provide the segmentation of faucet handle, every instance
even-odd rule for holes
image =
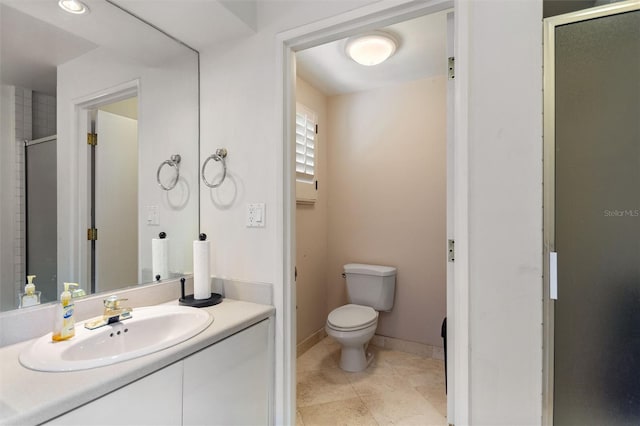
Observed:
[[[117,295],[113,295],[106,298],[103,302],[105,307],[109,309],[118,309],[120,305],[121,302],[129,300],[127,299],[120,299]]]

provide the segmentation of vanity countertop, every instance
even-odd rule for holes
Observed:
[[[229,336],[274,315],[275,310],[273,306],[228,299],[224,299],[222,303],[205,309],[214,317],[213,323],[201,333],[184,342],[152,354],[107,366],[87,370],[70,372],[41,372],[28,369],[19,364],[19,354],[27,347],[32,344],[31,340],[0,348],[0,425],[25,425],[42,423],[80,406],[141,378],[188,356]]]

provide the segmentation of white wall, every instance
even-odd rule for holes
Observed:
[[[99,48],[58,67],[58,190],[59,246],[58,276],[60,282],[80,280],[80,245],[87,244],[78,226],[82,213],[72,196],[82,187],[77,180],[81,173],[75,163],[85,161],[84,143],[79,149],[72,138],[77,129],[72,129],[74,121],[74,102],[103,93],[108,89],[139,78],[139,168],[138,173],[139,211],[139,264],[148,273],[142,277],[151,278],[151,239],[163,230],[172,241],[170,271],[192,272],[191,241],[197,238],[198,201],[197,196],[199,178],[197,145],[198,133],[196,54],[186,50],[182,57],[175,57],[173,62],[147,67],[130,58],[118,56],[108,49]],[[176,188],[168,193],[156,184],[156,171],[159,164],[174,154],[182,155],[180,180]],[[160,226],[148,226],[146,222],[146,206],[159,206]]]
[[[542,42],[542,0],[494,1],[468,2],[468,37],[460,40],[468,50],[468,69],[469,225],[470,423],[480,425],[532,425],[541,423],[542,333]]]

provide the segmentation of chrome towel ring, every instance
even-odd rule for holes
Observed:
[[[226,176],[227,169],[225,159],[227,155],[227,150],[224,148],[216,149],[215,153],[208,157],[203,164],[201,171],[201,175],[202,179],[206,186],[212,188],[216,188],[220,186],[223,182]],[[208,162],[213,159],[217,162],[220,161],[222,162],[223,172],[222,177],[219,182],[214,184],[207,181],[205,176],[205,172]]]
[[[174,189],[179,179],[180,175],[179,165],[181,160],[181,156],[177,154],[171,156],[169,160],[165,160],[165,161],[161,163],[157,171],[157,183],[163,190],[168,191]],[[175,178],[170,182],[168,186],[166,186],[161,182],[160,175],[162,168],[167,165],[175,169]]]

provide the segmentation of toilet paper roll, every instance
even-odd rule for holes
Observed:
[[[211,297],[209,258],[210,248],[210,241],[193,241],[193,255],[194,269],[193,273],[194,285],[194,299],[207,299]]]
[[[155,281],[157,275],[160,275],[161,279],[169,279],[169,268],[168,264],[169,258],[169,239],[165,238],[164,239],[156,238],[152,238],[152,268],[153,280]]]

